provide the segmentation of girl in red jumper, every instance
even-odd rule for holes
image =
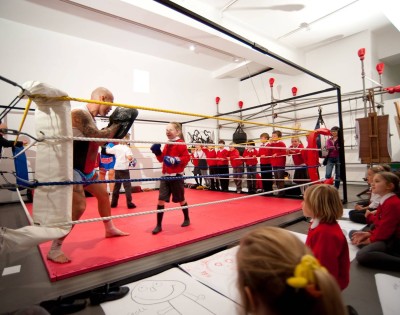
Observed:
[[[350,263],[348,243],[337,221],[343,214],[343,206],[337,190],[333,186],[324,184],[310,186],[305,190],[304,201],[302,205],[304,216],[313,218],[307,236],[306,243],[311,249],[318,260],[336,279],[342,291],[348,286],[349,282]]]
[[[356,256],[357,261],[361,264],[369,267],[382,269],[400,271],[400,201],[399,196],[400,192],[399,185],[399,177],[390,172],[380,172],[375,175],[371,184],[372,192],[381,196],[380,203],[375,214],[368,211],[366,214],[368,223],[373,223],[374,227],[370,232],[360,231],[351,233],[351,239],[353,244],[362,247],[358,252]]]
[[[294,235],[285,229],[269,226],[251,230],[241,239],[236,258],[237,270],[237,285],[243,310],[242,314],[251,314],[264,315],[268,314],[281,315],[293,314],[322,315],[345,315],[349,314],[346,309],[338,286],[335,280],[311,253],[309,248]]]
[[[185,227],[190,225],[189,212],[188,205],[185,199],[184,192],[184,180],[182,177],[184,174],[184,170],[190,160],[190,156],[186,145],[178,144],[173,144],[175,143],[184,142],[181,123],[176,122],[170,122],[166,128],[166,135],[171,144],[166,144],[161,152],[161,144],[153,144],[151,147],[151,151],[155,154],[157,159],[162,165],[162,177],[166,179],[160,181],[159,196],[157,210],[164,210],[166,202],[170,202],[170,198],[172,194],[172,202],[180,203],[184,216],[184,220],[181,226]],[[162,231],[162,223],[164,212],[157,212],[157,224],[152,233],[156,234]]]
[[[295,169],[293,179],[295,183],[299,184],[303,184],[306,182],[303,180],[309,179],[308,174],[307,168],[302,154],[302,150],[304,146],[300,140],[297,136],[291,138],[291,146],[289,147],[288,154],[292,155],[293,163],[296,167]],[[300,189],[302,195],[304,195],[304,192],[305,186],[301,186]]]

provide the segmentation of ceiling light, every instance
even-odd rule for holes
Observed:
[[[194,44],[190,44],[189,48],[191,51],[195,51],[196,50],[196,46]]]

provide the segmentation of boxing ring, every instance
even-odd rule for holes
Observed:
[[[95,202],[88,197],[88,208],[84,217],[77,221],[71,221],[72,184],[83,184],[72,180],[72,141],[125,141],[116,139],[80,138],[72,138],[69,101],[74,100],[89,102],[91,101],[67,97],[65,93],[40,82],[28,82],[23,87],[28,91],[27,95],[37,104],[38,108],[35,112],[37,122],[37,159],[44,162],[36,171],[35,192],[32,204],[28,204],[27,208],[32,217],[33,224],[15,230],[3,228],[1,239],[2,253],[24,250],[39,245],[51,282],[150,256],[201,241],[232,233],[238,235],[244,230],[270,221],[278,220],[280,226],[302,218],[300,200],[269,197],[274,192],[266,192],[254,195],[240,196],[236,194],[217,192],[210,193],[186,189],[187,198],[190,202],[192,225],[184,229],[173,223],[180,214],[175,213],[182,207],[170,207],[164,210],[172,213],[165,218],[167,229],[160,235],[152,236],[150,230],[154,222],[154,207],[158,192],[154,191],[134,194],[135,203],[139,205],[134,212],[127,213],[127,208],[115,208],[111,217],[96,218]],[[71,264],[58,264],[47,260],[46,255],[50,245],[49,241],[65,236],[73,225],[76,226],[65,241],[65,250],[73,256]],[[105,239],[99,229],[99,222],[110,219],[118,220],[118,224],[132,235],[126,237]],[[143,110],[149,109],[137,106],[109,103],[108,105],[127,107],[131,106]],[[288,221],[282,217],[294,214]],[[314,157],[317,148],[310,148]],[[139,179],[158,181],[160,178]],[[224,117],[217,117],[221,120],[232,120]],[[137,143],[149,143],[138,139]],[[190,113],[179,113],[185,115],[197,115]],[[111,181],[96,181],[100,183],[107,183]],[[316,178],[310,173],[312,181]],[[316,139],[311,137],[310,143]],[[188,180],[193,176],[185,176]],[[218,247],[227,245],[220,243]],[[235,242],[238,238],[229,241]],[[307,182],[303,186],[311,184]]]

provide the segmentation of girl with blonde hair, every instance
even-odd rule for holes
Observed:
[[[323,184],[319,184],[308,187],[305,191],[302,207],[304,216],[312,218],[306,241],[306,245],[310,247],[316,257],[329,271],[336,279],[339,285],[342,290],[348,286],[349,282],[350,264],[348,243],[345,236],[337,221],[343,214],[343,206],[338,192],[336,188],[330,185]]]
[[[250,232],[242,238],[237,254],[238,279],[237,283],[245,314],[266,315],[266,314],[283,315],[295,314],[300,315],[315,315],[319,314],[332,315],[346,315],[347,311],[342,299],[340,290],[335,280],[312,254],[310,249],[301,242],[295,235],[281,228],[273,227],[263,227]]]

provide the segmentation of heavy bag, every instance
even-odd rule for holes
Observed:
[[[326,147],[326,143],[328,139],[328,137],[327,136],[318,134],[316,139],[317,143],[317,148],[321,150],[318,152],[320,158],[324,158],[328,156],[329,152]],[[315,130],[322,128],[326,128],[325,123],[322,116],[322,111],[320,107],[318,111],[320,113],[319,114],[315,128]]]
[[[247,135],[244,131],[241,124],[238,124],[238,126],[235,131],[233,135],[233,142],[237,144],[242,145],[243,147],[239,147],[237,148],[241,156],[242,156],[245,149],[245,145],[247,141]]]

